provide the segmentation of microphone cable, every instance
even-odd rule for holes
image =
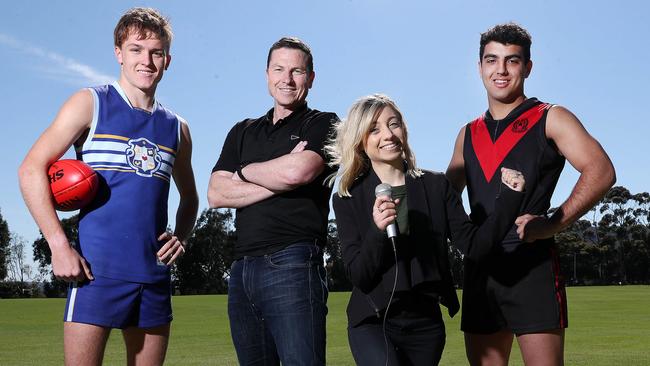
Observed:
[[[396,237],[390,237],[391,242],[394,255],[395,265],[395,273],[393,286],[383,318],[382,325],[382,331],[384,339],[385,345],[385,366],[389,366],[389,349],[386,331],[386,321],[391,304],[396,290],[399,268],[398,269],[396,246]]]

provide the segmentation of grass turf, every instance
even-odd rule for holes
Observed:
[[[607,287],[576,287],[567,289],[569,305],[569,327],[566,333],[565,360],[567,365],[650,365],[650,286],[611,286]],[[65,299],[0,299],[0,365],[59,365],[63,364],[62,345],[62,316]],[[175,319],[172,325],[172,334],[166,360],[167,365],[237,365],[236,358],[230,337],[226,309],[226,296],[220,295],[204,296],[179,296],[173,298]],[[354,365],[347,343],[345,308],[350,293],[331,293],[329,300],[327,359],[328,365]],[[453,320],[446,317],[447,339],[441,365],[466,365],[462,334],[459,330],[460,317],[456,316]],[[125,361],[125,351],[119,331],[113,331],[106,350],[104,365],[123,365]],[[516,341],[511,356],[511,365],[523,365]]]

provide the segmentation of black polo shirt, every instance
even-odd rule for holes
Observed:
[[[332,189],[324,185],[325,178],[334,171],[326,166],[325,170],[311,183],[274,196],[260,202],[236,210],[235,224],[237,235],[235,250],[235,259],[248,255],[257,256],[272,253],[294,243],[305,241],[316,241],[321,245],[325,244],[329,209],[329,200]],[[323,148],[332,130],[333,124],[339,120],[336,114],[309,109],[306,104],[287,117],[273,124],[273,109],[259,119],[247,119],[236,124],[230,131],[223,146],[221,154],[212,171],[220,170],[234,172],[241,165],[267,161],[289,153],[299,141],[308,141],[305,149],[316,152],[327,162],[327,158]]]

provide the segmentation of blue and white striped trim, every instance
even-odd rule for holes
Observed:
[[[66,313],[66,317],[65,321],[70,322],[73,320],[73,316],[76,298],[77,290],[77,282],[72,283],[72,287],[68,304],[68,307]]]
[[[92,138],[90,143],[86,145],[84,151],[82,152],[83,160],[96,170],[111,170],[125,172],[135,172],[135,170],[129,165],[125,151],[129,148],[129,138],[121,136],[96,134]],[[152,175],[154,176],[169,181],[171,178],[173,166],[176,156],[176,151],[168,147],[161,145],[157,145],[159,149],[158,153],[161,158],[161,163],[160,168]]]

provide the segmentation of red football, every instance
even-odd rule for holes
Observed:
[[[96,172],[88,165],[82,161],[70,159],[62,159],[52,164],[49,168],[48,172],[51,191],[54,197],[56,209],[62,211],[71,211],[79,209],[89,203],[95,196],[97,192],[99,184],[98,178]]]

